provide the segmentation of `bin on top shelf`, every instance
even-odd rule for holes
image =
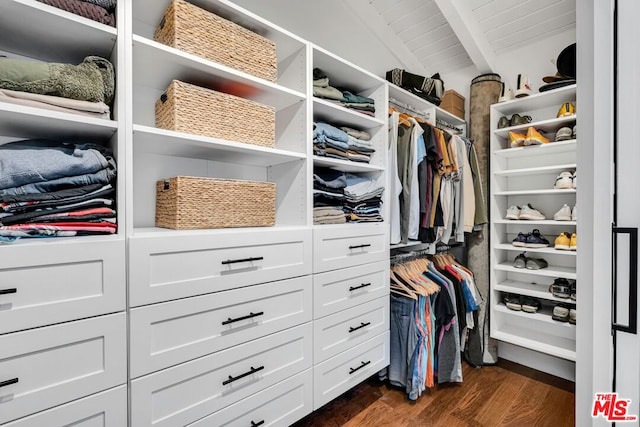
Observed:
[[[444,110],[464,120],[465,116],[465,98],[454,90],[447,90],[444,94],[440,107]]]

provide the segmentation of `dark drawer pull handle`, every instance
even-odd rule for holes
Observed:
[[[251,367],[250,371],[247,372],[242,374],[235,377],[231,376],[228,377],[228,380],[223,381],[222,385],[227,385],[233,382],[253,374],[260,371],[264,369],[264,366],[259,366],[261,367],[255,368]]]
[[[365,327],[370,325],[372,323],[370,322],[365,322],[367,323],[361,322],[361,325],[356,327],[350,327],[349,329],[349,333],[351,333],[360,329],[365,328]]]
[[[349,248],[350,250],[364,248],[369,247],[372,245],[370,244],[361,244],[363,245],[359,245],[349,246]]]
[[[222,265],[225,265],[237,263],[250,262],[255,261],[262,260],[265,258],[263,257],[251,257],[249,258],[233,260],[230,260],[222,261]]]
[[[365,362],[361,362],[361,364],[359,367],[355,368],[350,368],[350,372],[349,373],[350,375],[356,372],[366,366],[370,364],[371,362],[372,361],[369,361]]]
[[[18,383],[19,382],[19,378],[14,378],[12,379],[0,382],[0,387],[3,387]]]
[[[372,283],[364,283],[358,286],[353,286],[349,288],[349,291],[353,291],[364,288],[372,285],[370,284]]]
[[[256,313],[250,312],[250,314],[248,315],[233,319],[232,318],[228,318],[228,320],[222,322],[222,325],[225,325],[244,320],[264,315],[264,312],[261,311]]]
[[[15,288],[11,288],[9,289],[0,289],[0,295],[13,294],[17,293],[17,289]]]
[[[256,423],[253,421],[251,421],[251,427],[256,427],[261,425],[265,423],[265,422],[266,421],[262,420]]]

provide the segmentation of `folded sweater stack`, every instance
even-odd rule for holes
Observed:
[[[116,0],[37,0],[40,2],[66,11],[110,26],[115,27],[116,21],[115,14],[116,4]]]
[[[366,163],[369,163],[375,150],[370,140],[370,136],[367,132],[345,127],[339,129],[327,123],[321,122],[315,122],[313,132],[314,154],[320,156]]]
[[[79,144],[45,140],[25,140],[0,145],[0,243],[27,237],[64,237],[80,235],[111,234],[116,232],[115,188],[116,164],[109,150],[99,145],[88,143]]]
[[[343,208],[349,222],[382,222],[383,218],[381,213],[382,195],[384,191],[384,184],[381,178],[377,179],[359,176],[347,173],[345,177],[347,185],[344,189],[345,196]]]
[[[314,224],[338,224],[346,222],[346,217],[342,207],[345,200],[344,189],[347,184],[345,175],[341,172],[325,168],[316,167],[314,171],[313,183],[314,187],[313,193],[314,199]]]
[[[354,94],[352,90],[348,89],[340,90],[330,85],[328,76],[320,68],[314,68],[313,73],[313,96],[327,99],[340,105],[366,115],[375,116],[375,101],[374,99]]]
[[[110,111],[109,104],[113,101],[115,89],[115,72],[112,64],[108,60],[98,57],[92,56],[87,58],[79,65],[48,63],[20,59],[0,58],[0,102],[28,106],[104,119],[110,119]]]

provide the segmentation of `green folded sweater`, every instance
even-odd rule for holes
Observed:
[[[115,74],[113,66],[108,60],[95,56],[85,57],[83,62],[78,65],[55,63],[47,63],[18,59],[0,58],[0,89],[5,89],[46,95],[57,96],[78,100],[110,104],[113,100],[115,87]]]

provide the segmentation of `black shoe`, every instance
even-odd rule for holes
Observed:
[[[560,298],[566,299],[570,297],[570,284],[568,280],[563,278],[558,278],[554,280],[553,284],[550,285],[549,290],[555,297]]]
[[[529,235],[527,235],[525,247],[533,248],[537,248],[548,247],[550,244],[548,240],[542,235],[538,229],[534,229]]]

